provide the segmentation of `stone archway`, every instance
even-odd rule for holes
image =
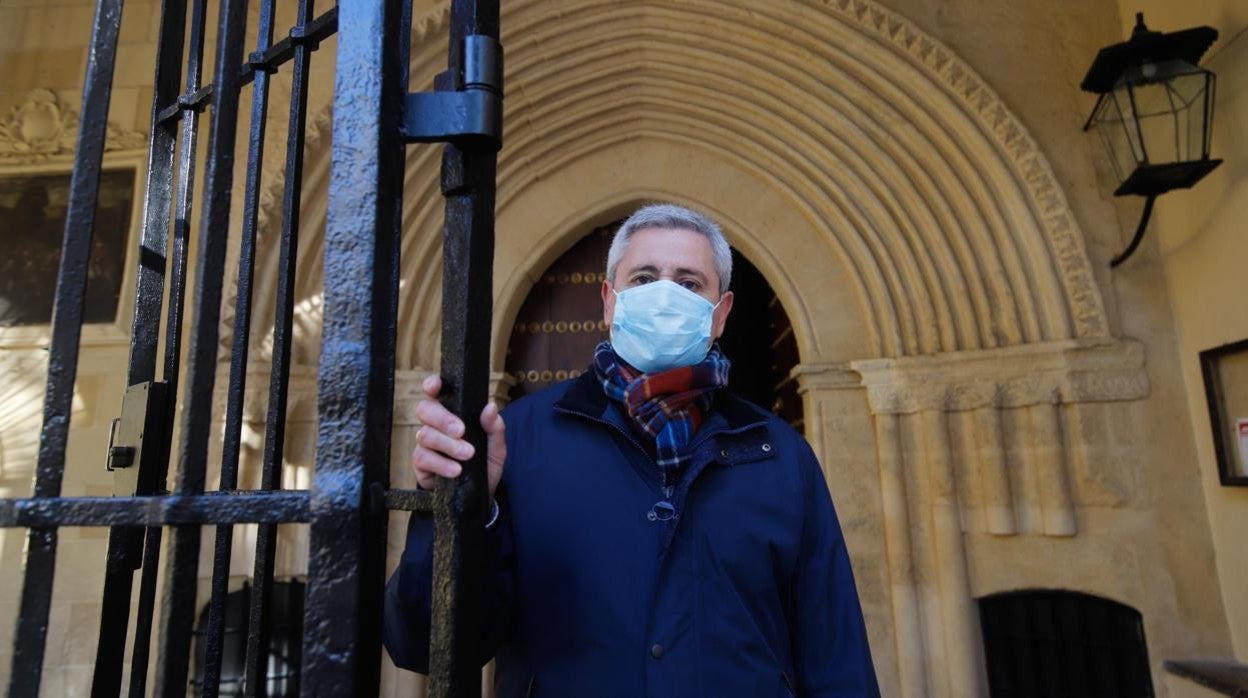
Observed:
[[[1077,225],[1044,157],[1019,121],[967,64],[901,16],[865,0],[745,2],[634,3],[599,0],[567,7],[541,2],[511,2],[503,15],[509,47],[506,147],[500,158],[500,224],[512,202],[530,196],[531,185],[618,144],[654,140],[698,148],[730,159],[785,199],[809,224],[821,228],[820,245],[844,269],[864,314],[872,358],[930,354],[1108,334],[1107,324]],[[425,148],[409,156],[406,255],[409,277],[437,254],[436,149]],[[413,39],[413,86],[429,82],[444,49],[431,41],[446,20],[445,4],[418,22]],[[422,316],[437,279],[428,278],[405,306],[405,318]],[[329,161],[310,156],[306,184],[313,190],[325,185]],[[314,260],[319,248],[311,244],[300,254]],[[412,355],[408,364],[428,362],[428,357]]]
[[[1087,586],[1102,570],[1094,560],[1110,539],[1077,533],[1080,507],[1127,507],[1137,496],[1119,458],[1107,459],[1106,423],[1149,391],[1141,346],[1112,338],[1078,225],[1044,156],[1015,116],[967,64],[905,19],[867,0],[813,0],[560,3],[516,0],[503,13],[508,58],[507,131],[499,165],[493,366],[501,375],[508,336],[520,305],[539,275],[590,226],[619,218],[636,202],[663,198],[708,211],[771,283],[788,312],[804,364],[796,368],[810,441],[821,458],[846,530],[885,693],[910,697],[980,695],[986,690],[974,597],[1024,569],[1033,586]],[[440,222],[436,148],[412,149],[407,163],[399,395],[414,395],[415,380],[439,363]],[[300,269],[320,271],[320,227],[330,166],[327,146],[314,139],[309,147]],[[416,24],[412,53],[414,89],[428,84],[446,48],[426,40],[443,32],[445,4]],[[299,280],[306,364],[316,362],[319,278],[313,273]],[[1127,600],[1149,618],[1176,618],[1175,603],[1140,587]],[[1044,569],[1024,564],[1056,543],[1072,540],[1072,569]],[[399,408],[395,426],[415,427],[409,409]]]

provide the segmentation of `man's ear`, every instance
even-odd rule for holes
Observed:
[[[718,305],[714,311],[712,327],[712,335],[713,339],[719,339],[723,332],[726,324],[726,321],[732,308],[734,296],[732,291],[728,291],[722,296]]]
[[[611,285],[609,281],[603,281],[601,288],[601,295],[603,306],[603,320],[608,328],[611,326],[615,302],[615,295],[612,291]]]

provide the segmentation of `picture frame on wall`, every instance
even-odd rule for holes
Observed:
[[[0,173],[0,219],[5,221],[3,237],[5,254],[0,255],[0,327],[40,326],[50,324],[70,189],[70,172],[51,172]],[[132,168],[105,169],[100,176],[83,317],[84,323],[111,324],[117,319],[131,233],[136,189],[135,172]]]
[[[47,347],[71,175],[71,163],[60,157],[37,163],[9,163],[0,158],[0,242],[5,253],[0,256],[0,341],[0,350]],[[96,207],[83,316],[82,343],[92,346],[128,346],[137,270],[145,176],[146,153],[137,150],[105,154]]]
[[[82,95],[39,87],[23,93],[9,93],[7,113],[0,113],[0,252],[0,350],[45,349],[50,342],[52,310],[67,216],[79,122],[75,108]],[[148,134],[110,121],[103,143],[102,168],[97,188],[81,330],[81,344],[94,348],[128,346],[140,249],[139,244],[147,174]]]
[[[1208,406],[1220,481],[1223,486],[1248,486],[1248,339],[1201,351],[1199,355]]]

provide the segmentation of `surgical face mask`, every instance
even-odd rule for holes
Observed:
[[[710,349],[713,312],[719,306],[670,280],[659,280],[617,292],[611,328],[611,344],[616,353],[626,362],[645,373],[654,373],[700,362]]]

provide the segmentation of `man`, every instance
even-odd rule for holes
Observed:
[[[726,392],[729,364],[715,343],[732,308],[730,248],[718,226],[702,215],[675,205],[642,207],[621,226],[610,247],[602,298],[611,340],[598,346],[588,372],[510,405],[503,416],[491,405],[479,417],[488,438],[489,483],[493,500],[489,533],[488,617],[482,656],[497,656],[496,687],[498,696],[707,696],[876,696],[878,690],[845,544],[819,464],[803,437],[777,417]],[[426,517],[412,517],[404,556],[386,591],[385,643],[397,666],[427,671],[433,525]],[[464,425],[436,401],[440,380],[426,380],[413,466],[422,489],[456,475],[473,448],[463,439]]]

